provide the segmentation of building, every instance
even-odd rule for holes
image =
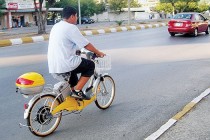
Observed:
[[[159,0],[138,0],[138,1],[141,6],[142,7],[146,9],[153,9],[159,2]]]
[[[4,14],[1,18],[1,28],[12,28],[19,27],[28,26],[31,24],[36,24],[37,18],[36,19],[35,8],[34,1],[32,0],[5,0],[6,4],[4,5],[6,5],[5,9],[7,10],[3,10]],[[36,5],[38,7],[39,7],[39,3],[37,0]],[[45,8],[45,0],[42,7]]]
[[[6,5],[5,9],[7,10],[3,10],[4,14],[0,19],[0,29],[7,28],[7,29],[21,27],[37,25],[37,18],[35,10],[34,0],[4,0],[6,1]],[[49,11],[48,16],[49,20],[47,20],[47,23],[54,24],[58,19],[57,20],[59,13],[64,9],[62,8],[49,8]],[[44,15],[46,10],[45,5],[45,0],[43,2],[42,9]],[[37,9],[39,7],[39,3],[38,0],[37,0],[36,5]]]

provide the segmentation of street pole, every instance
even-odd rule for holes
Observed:
[[[131,19],[130,10],[130,0],[128,0],[128,25],[132,24],[130,23]]]
[[[81,13],[80,0],[78,0],[78,4],[79,16],[79,25],[81,25]]]

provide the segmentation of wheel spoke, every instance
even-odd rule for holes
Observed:
[[[107,91],[104,81],[102,81],[102,84],[104,88],[105,92],[107,92]]]
[[[40,124],[38,127],[37,132],[41,132],[42,130],[42,126],[44,125]],[[39,127],[40,125],[40,129]]]
[[[39,132],[39,127],[42,125],[40,124],[38,125],[37,125],[36,129],[33,130]]]
[[[36,122],[37,120],[37,115],[33,120],[32,118],[32,122]]]
[[[44,107],[45,106],[47,102],[49,99],[50,98],[47,98],[44,103]]]
[[[106,96],[104,99],[104,105],[106,105]]]

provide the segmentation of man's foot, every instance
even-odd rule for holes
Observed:
[[[78,91],[73,90],[72,92],[74,93],[70,96],[77,98],[86,100],[90,100],[90,97],[86,96],[83,92],[82,90],[81,90],[77,92]]]
[[[93,86],[88,87],[85,91],[85,95],[91,98],[93,95],[93,91],[92,90]]]

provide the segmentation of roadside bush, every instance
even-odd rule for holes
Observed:
[[[122,20],[118,21],[114,21],[116,22],[118,26],[121,26],[124,21]]]

